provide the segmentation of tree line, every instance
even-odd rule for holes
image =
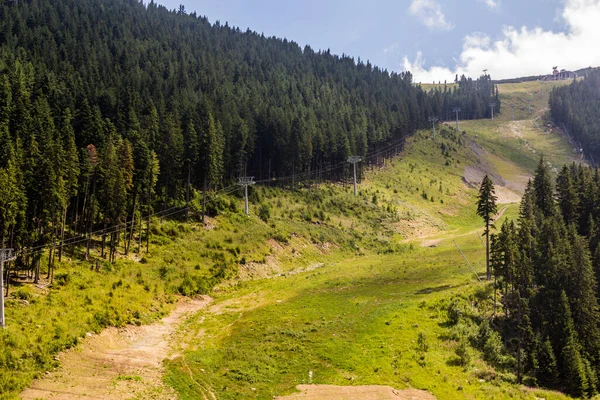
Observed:
[[[229,26],[186,11],[184,7],[171,11],[151,1],[147,4],[136,0],[32,0],[2,2],[0,9],[0,240],[5,247],[30,248],[59,243],[66,236],[88,234],[95,230],[126,223],[128,218],[183,204],[190,186],[205,191],[215,190],[235,181],[239,175],[255,175],[258,180],[322,170],[344,163],[348,155],[365,155],[399,142],[418,129],[428,125],[427,116],[441,115],[446,107],[475,101],[482,104],[497,97],[489,75],[475,80],[464,78],[459,86],[451,90],[426,91],[414,84],[410,72],[392,73],[348,56],[299,47],[296,43]],[[23,266],[35,267],[39,276],[39,254],[20,260]],[[115,232],[108,237],[109,256],[114,256]],[[339,179],[344,171],[336,171],[327,178]]]
[[[554,186],[548,164],[541,158],[533,181],[529,182],[521,203],[518,221],[504,221],[499,233],[492,236],[490,262],[497,280],[497,288],[501,293],[504,314],[496,322],[496,327],[502,336],[507,350],[515,356],[518,381],[527,378],[531,383],[562,390],[576,396],[592,396],[599,391],[600,363],[600,317],[598,303],[600,292],[598,281],[600,270],[600,171],[583,165],[564,166],[559,172]]]
[[[556,87],[552,90],[549,101],[551,114],[552,119],[559,125],[566,127],[569,134],[583,146],[586,151],[592,158],[600,160],[600,114],[597,112],[600,107],[600,69],[589,69],[584,71],[585,75],[585,79],[573,81],[569,86]]]

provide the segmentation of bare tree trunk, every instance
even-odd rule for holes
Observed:
[[[110,234],[110,238],[108,246],[109,247],[108,252],[108,259],[109,263],[112,263],[112,253],[114,236],[114,232],[111,232]]]
[[[50,282],[52,285],[54,277],[55,261],[54,259],[55,255],[56,237],[54,237],[53,242],[52,252],[51,257],[51,264],[50,269],[51,267],[50,276]]]
[[[5,268],[6,274],[6,279],[4,279],[5,286],[6,288],[6,294],[0,293],[0,296],[4,295],[4,297],[7,297],[9,292],[9,287],[10,281],[9,283],[10,269],[10,262],[5,262],[4,266],[7,268]],[[2,249],[6,248],[5,247],[5,238],[3,233],[1,241]],[[1,287],[0,290],[1,292]]]
[[[186,222],[189,222],[189,211],[190,195],[190,191],[191,171],[191,164],[192,163],[188,162],[188,173],[187,177],[186,198]]]
[[[207,182],[206,173],[204,177],[203,190],[203,195],[202,214],[202,224],[205,225],[205,221],[206,203],[206,198],[207,186]]]
[[[518,329],[519,333],[518,338],[517,362],[517,383],[521,385],[522,379],[521,373],[522,368],[521,353],[522,342],[521,321],[521,306],[520,301],[521,303],[520,295],[518,299],[519,301],[519,306]]]
[[[61,238],[58,257],[59,262],[63,261],[62,260],[63,246],[64,242],[65,230],[67,208],[65,205],[65,207],[62,220],[61,233]]]
[[[86,217],[86,213],[87,209],[86,208],[87,204],[88,190],[86,187],[86,190],[83,201],[82,214],[81,221],[81,225],[84,225],[82,226],[77,226],[76,229],[78,231],[83,231],[84,235],[86,232],[86,222],[87,224]],[[76,221],[76,224],[79,225],[79,221]]]
[[[131,224],[129,236],[126,244],[125,251],[125,255],[127,256],[129,252],[130,246],[131,241],[133,237],[134,228],[135,224],[135,213],[137,205],[137,191],[134,191],[133,206]]]
[[[116,259],[116,243],[117,238],[115,237],[117,233],[115,232],[114,231],[111,235],[110,252],[110,262],[114,264]]]
[[[151,215],[149,210],[147,221],[146,240],[146,253],[150,252],[149,251],[149,243],[150,231]]]
[[[167,208],[168,191],[169,179],[168,177],[167,177],[165,185],[164,195],[163,202],[163,210],[164,212]],[[162,224],[164,218],[162,214],[160,220],[161,224]]]
[[[34,270],[35,270],[34,277],[34,283],[37,284],[39,283],[40,275],[40,258],[38,257],[34,257],[33,260],[34,265],[35,263]]]
[[[292,191],[295,192],[295,160],[293,163],[293,167],[292,182]]]
[[[94,217],[93,212],[93,202],[92,202],[91,207],[90,214],[89,212],[90,217],[88,223],[88,238],[86,256],[86,260],[90,259],[89,258],[91,240],[91,236]],[[92,182],[92,200],[95,198],[95,182]]]
[[[489,262],[489,222],[487,222],[486,225],[486,264],[487,280],[489,281],[491,278],[491,272]]]
[[[106,228],[106,220],[105,220],[103,229],[102,233],[101,248],[101,257],[104,258],[105,258],[105,250]]]
[[[77,230],[79,207],[79,194],[77,194],[76,198],[75,211],[71,216],[71,230],[77,234]]]
[[[120,237],[120,233],[121,232],[117,231],[113,233],[112,248],[112,263],[114,264],[116,261],[116,257],[117,247],[119,243]]]
[[[141,254],[142,240],[142,223],[143,217],[142,212],[142,208],[140,207],[139,227],[138,232],[138,246],[137,253],[138,255]]]
[[[6,269],[5,289],[6,288],[4,297],[8,297],[9,292],[10,280],[10,262],[9,262],[5,264],[6,268],[5,271]]]
[[[86,248],[85,257],[86,262],[89,258],[91,242],[91,223],[90,221],[86,221],[87,223],[87,227],[86,231],[88,231],[84,233],[84,237],[87,236]]]
[[[53,240],[53,245],[50,249],[49,251],[48,262],[47,275],[46,279],[50,279],[51,274],[51,270],[53,257],[54,246],[54,242]]]

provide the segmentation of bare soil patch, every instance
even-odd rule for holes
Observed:
[[[485,175],[488,175],[495,185],[496,194],[498,204],[506,204],[519,202],[521,200],[521,196],[514,191],[513,188],[519,188],[524,185],[520,183],[508,182],[506,181],[499,175],[481,165],[476,166],[466,166],[463,173],[463,181],[470,187],[474,189],[478,189]]]
[[[502,186],[496,186],[495,189],[495,194],[497,198],[497,204],[506,204],[517,203],[521,201],[521,196],[514,192],[510,189],[506,187]]]
[[[521,196],[514,190],[523,192],[525,186],[519,176],[519,182],[505,180],[504,177],[497,173],[494,166],[486,157],[486,151],[476,143],[472,141],[471,148],[478,159],[478,163],[475,165],[466,166],[463,172],[463,182],[471,188],[478,189],[485,175],[488,175],[495,185],[497,200],[497,204],[505,204],[516,203],[521,200]]]
[[[285,250],[284,246],[281,244],[276,240],[272,238],[270,239],[268,239],[267,242],[273,249],[277,251],[281,251]]]
[[[146,326],[129,326],[120,329],[108,328],[96,335],[89,334],[83,343],[74,349],[63,352],[58,356],[62,367],[33,382],[32,386],[20,394],[21,399],[116,399],[178,399],[173,390],[162,383],[163,367],[161,362],[173,352],[169,342],[177,327],[188,315],[206,307],[212,299],[206,296],[193,299],[182,299],[173,312],[162,320]]]
[[[428,392],[414,389],[398,390],[388,386],[345,386],[323,385],[298,385],[296,388],[302,392],[287,396],[275,397],[280,400],[311,399],[315,400],[319,399],[328,400],[355,400],[357,399],[368,400],[437,400],[434,396]]]
[[[263,279],[272,276],[279,276],[283,271],[278,259],[274,256],[270,255],[265,257],[265,263],[255,262],[249,262],[245,264],[240,265],[238,274],[241,281],[242,280]]]
[[[429,239],[421,242],[421,247],[437,247],[442,241],[442,239]]]

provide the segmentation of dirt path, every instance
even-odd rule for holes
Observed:
[[[294,400],[298,399],[327,400],[353,400],[357,399],[370,400],[435,400],[436,398],[431,394],[425,391],[412,389],[404,390],[397,390],[387,386],[344,386],[322,385],[298,385],[297,388],[301,393],[274,398],[277,400]]]
[[[89,336],[80,346],[60,354],[61,368],[33,382],[30,388],[20,394],[22,399],[140,399],[177,399],[176,394],[162,383],[163,366],[162,361],[174,351],[169,342],[178,325],[185,320],[186,316],[207,306],[211,300],[208,296],[195,299],[182,299],[173,312],[162,320],[146,326],[130,326],[121,329],[109,328],[96,335]]]
[[[432,238],[431,236],[426,235],[415,238],[420,241],[420,247],[436,247],[442,243],[445,240],[468,236],[476,234],[481,235],[482,231],[482,228],[478,228],[464,233],[457,233],[445,232],[441,238],[439,237]],[[492,224],[500,220],[508,208],[508,206],[503,206],[493,218]],[[409,242],[416,239],[410,239],[405,242]],[[435,235],[436,237],[439,233]]]

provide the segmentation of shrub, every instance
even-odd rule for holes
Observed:
[[[259,208],[258,210],[258,214],[259,218],[265,222],[269,222],[268,221],[271,216],[271,210],[269,205],[265,203],[262,203]]]
[[[307,222],[311,222],[313,217],[310,209],[306,208],[308,209],[305,209],[302,215],[302,218]]]
[[[288,244],[291,238],[291,237],[288,233],[280,231],[281,230],[275,230],[272,234],[271,236],[278,242]]]
[[[191,276],[186,275],[181,283],[178,288],[178,292],[181,294],[185,296],[189,296],[195,294],[196,290],[196,286],[194,281],[189,277]]]
[[[229,206],[228,208],[230,212],[234,213],[238,212],[238,207],[236,203],[237,203],[235,199],[231,199],[229,202]]]
[[[452,325],[456,325],[465,314],[466,316],[467,308],[464,299],[458,298],[454,298],[448,307],[447,314],[448,312],[448,320]]]
[[[471,356],[470,352],[469,347],[466,342],[467,341],[461,341],[455,350],[455,354],[459,357],[458,358],[459,365],[464,366],[462,367],[469,365],[471,361]]]
[[[27,300],[28,301],[32,299],[33,295],[30,288],[31,287],[25,286],[21,287],[20,287],[12,292],[12,296],[17,299],[23,300]]]
[[[237,269],[234,265],[229,264],[225,262],[220,262],[213,265],[210,269],[211,275],[212,273],[213,278],[218,279],[216,280],[227,279],[233,277]]]
[[[429,347],[426,336],[421,332],[420,331],[418,337],[417,342],[418,350],[423,353],[428,351]]]
[[[161,265],[158,270],[159,275],[161,279],[165,279],[168,274],[170,270],[167,265]]]
[[[231,205],[226,196],[218,194],[210,198],[206,205],[206,214],[211,216],[215,216],[231,207]]]
[[[502,362],[504,357],[502,353],[503,347],[502,341],[500,336],[497,331],[491,330],[483,346],[484,359],[489,362],[493,364],[498,364]]]
[[[58,285],[63,286],[67,285],[71,280],[71,277],[68,272],[62,272],[64,273],[59,273],[55,275],[55,281]]]
[[[210,292],[211,284],[210,280],[202,276],[198,276],[190,275],[186,273],[182,281],[178,287],[177,286],[177,290],[181,295],[188,296],[192,296],[196,294],[207,294]]]

